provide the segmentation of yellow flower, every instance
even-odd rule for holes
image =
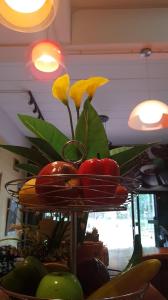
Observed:
[[[77,109],[78,108],[79,110],[82,100],[82,98],[87,89],[88,85],[88,84],[87,80],[79,80],[75,82],[71,87],[69,93],[70,96],[74,102]]]
[[[92,99],[95,93],[97,88],[109,82],[109,79],[108,79],[104,77],[91,77],[87,79],[88,83],[87,82],[87,87],[86,91],[91,99]]]
[[[52,93],[53,97],[58,99],[59,100],[64,104],[67,105],[68,103],[68,92],[70,84],[70,79],[68,74],[64,74],[64,75],[60,77],[55,80],[52,86]]]

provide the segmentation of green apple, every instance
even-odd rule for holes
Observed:
[[[57,299],[68,300],[82,300],[83,298],[83,291],[79,281],[76,276],[69,272],[65,272],[59,271],[61,272],[52,272],[44,276],[41,281],[37,289],[36,293],[36,297],[41,298]]]

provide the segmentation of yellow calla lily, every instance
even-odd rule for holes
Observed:
[[[54,98],[56,98],[62,102],[66,105],[68,104],[68,92],[70,85],[70,79],[68,74],[64,74],[64,75],[58,78],[53,82],[52,89],[52,94]]]
[[[95,93],[97,88],[109,82],[109,79],[108,79],[104,77],[91,77],[87,79],[87,87],[86,91],[91,99],[92,99]]]
[[[82,98],[87,89],[88,85],[88,84],[87,80],[79,80],[75,82],[71,87],[69,93],[70,96],[74,102],[77,109],[78,108],[79,110],[82,100]]]

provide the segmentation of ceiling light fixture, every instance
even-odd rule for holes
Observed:
[[[31,67],[31,71],[36,78],[41,79],[51,79],[57,76],[58,76],[58,72],[60,74],[62,70],[62,68],[64,68],[62,51],[61,50],[59,45],[53,41],[47,40],[42,40],[44,41],[39,41],[31,45],[28,61],[29,61],[29,66]]]
[[[156,130],[168,127],[168,105],[158,100],[144,100],[135,107],[131,113],[128,122],[129,127],[137,130],[148,131],[152,130]]]
[[[58,47],[54,44],[49,42],[50,41],[44,41],[46,42],[41,42],[36,45],[32,50],[32,61],[37,70],[41,71],[42,72],[52,72],[57,70],[58,69],[61,58],[61,52]]]
[[[24,13],[32,13],[37,11],[45,4],[45,0],[35,0],[37,1],[31,0],[27,1],[19,0],[5,0],[5,3],[12,9],[17,12]]]
[[[168,127],[168,105],[161,101],[156,99],[147,99],[138,104],[132,111],[129,117],[128,124],[129,127],[137,130],[148,131],[152,130],[156,130]],[[150,48],[143,48],[140,53],[143,58],[147,59],[152,53],[152,52]],[[147,62],[148,61],[145,61],[146,65],[146,71],[147,75],[148,75]],[[148,83],[148,89],[149,87],[149,81]],[[147,76],[147,80],[148,78],[149,76]],[[150,91],[148,91],[149,93],[150,95]]]
[[[58,6],[59,0],[35,0],[37,1],[31,0],[0,0],[0,23],[9,28],[16,31],[23,32],[35,32],[40,31],[46,28],[50,25],[54,18],[56,14]]]

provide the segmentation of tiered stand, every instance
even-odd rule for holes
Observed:
[[[6,188],[9,194],[16,199],[17,202],[23,206],[23,211],[40,212],[60,212],[69,213],[71,220],[71,234],[70,257],[70,268],[72,273],[76,274],[77,256],[77,216],[79,212],[110,211],[126,210],[128,202],[130,201],[129,194],[136,191],[139,187],[139,182],[130,178],[117,176],[101,175],[95,175],[87,174],[83,175],[69,174],[55,174],[57,175],[40,176],[23,179],[19,179],[11,181],[6,184]],[[40,187],[41,192],[39,194],[35,193],[35,186],[29,183],[30,179],[41,179],[42,176],[42,181],[47,183]],[[94,183],[93,185],[85,186],[80,184],[72,187],[66,185],[67,181],[77,179],[79,183],[84,179],[88,179],[90,183]],[[128,190],[128,197],[124,194],[120,194],[116,196],[115,191],[116,186],[120,184]],[[19,200],[18,193],[19,188],[23,186],[25,187],[24,200],[22,196],[22,201]],[[50,180],[50,184],[47,184]]]

